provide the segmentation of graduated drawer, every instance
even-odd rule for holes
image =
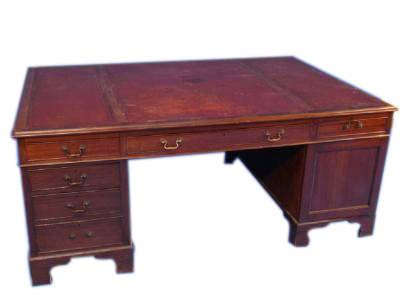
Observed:
[[[74,166],[51,167],[39,168],[37,167],[28,169],[28,174],[32,192],[34,194],[48,194],[62,192],[71,192],[92,189],[120,187],[120,170],[119,163],[110,163],[106,164],[102,164],[98,164]]]
[[[230,130],[225,130],[202,132],[172,134],[143,136],[127,136],[127,150],[128,154],[142,154],[151,153],[156,154],[191,153],[195,152],[220,151],[252,147],[264,147],[305,142],[310,140],[312,127],[311,125],[289,125],[285,126],[260,127]]]
[[[117,187],[116,189],[89,191],[44,195],[34,196],[32,197],[33,215],[35,222],[45,222],[64,221],[68,219],[72,219],[76,220],[93,216],[102,215],[119,214],[121,209],[121,195],[120,191]]]
[[[120,142],[118,136],[108,136],[104,137],[97,137],[85,138],[79,137],[57,138],[36,138],[26,139],[25,145],[26,159],[29,162],[44,161],[77,161],[81,160],[105,157],[114,157],[120,155]]]
[[[39,253],[46,253],[50,252],[72,250],[108,246],[122,244],[122,235],[121,218],[112,218],[93,221],[67,223],[59,225],[45,225],[36,227],[36,242]]]
[[[356,135],[363,134],[380,134],[388,132],[388,126],[389,118],[386,116],[366,117],[364,116],[360,117],[344,118],[339,120],[329,121],[324,122],[319,125],[318,133],[318,137],[326,138],[329,137],[335,137]]]

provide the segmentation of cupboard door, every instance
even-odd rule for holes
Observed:
[[[365,139],[359,140],[309,145],[307,153],[303,195],[303,200],[301,212],[301,219],[305,221],[321,220],[359,215],[374,214],[380,185],[387,145],[387,138],[379,139]]]

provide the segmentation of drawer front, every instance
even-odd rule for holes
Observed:
[[[73,223],[58,225],[51,225],[36,227],[36,239],[38,251],[44,253],[67,250],[84,249],[86,248],[101,247],[122,244],[122,239],[121,218],[114,218],[101,221],[97,221],[81,223]]]
[[[142,154],[151,153],[163,155],[168,154],[187,153],[237,149],[249,147],[266,147],[271,146],[305,142],[311,139],[312,126],[308,125],[298,126],[283,126],[265,127],[231,130],[225,130],[210,132],[186,133],[147,136],[127,136],[127,150],[128,154]]]
[[[318,136],[323,138],[330,137],[347,136],[363,134],[383,134],[387,132],[387,124],[389,120],[388,117],[382,116],[383,117],[363,118],[347,118],[342,120],[323,123],[319,124]]]
[[[55,139],[45,140],[41,139],[37,141],[33,139],[27,140],[26,145],[26,158],[28,162],[53,160],[68,161],[76,161],[94,158],[111,156],[116,156],[120,154],[120,142],[118,137],[108,137],[110,138],[94,139],[96,138],[88,139],[66,140]]]
[[[28,171],[31,188],[33,194],[47,194],[59,192],[71,192],[90,189],[105,188],[114,188],[120,186],[120,172],[119,163],[112,163],[108,164],[89,165],[81,166],[55,167],[37,168],[29,169]]]
[[[110,189],[112,190],[90,191],[46,195],[34,196],[32,197],[33,209],[33,216],[36,222],[63,221],[70,219],[81,219],[102,214],[106,214],[110,215],[115,214],[119,214],[121,209],[121,194],[119,189]]]

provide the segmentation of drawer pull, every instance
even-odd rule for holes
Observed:
[[[70,233],[68,238],[71,240],[77,239],[75,238],[77,237],[75,233],[71,233],[71,235]]]
[[[354,126],[356,129],[360,129],[364,127],[364,126],[363,122],[359,120],[355,120],[354,122],[353,120]]]
[[[271,135],[268,131],[266,132],[267,140],[270,142],[276,142],[281,140],[285,132],[284,129],[282,129],[274,135]]]
[[[80,177],[81,180],[79,181],[72,181],[72,179],[69,175],[65,174],[67,175],[64,175],[64,179],[68,184],[70,186],[79,186],[84,184],[86,180],[87,176],[86,174],[82,174]]]
[[[88,238],[92,238],[93,236],[93,232],[90,231],[86,233],[86,237]]]
[[[79,153],[71,153],[68,147],[64,145],[65,146],[62,146],[63,153],[69,158],[77,158],[81,157],[85,154],[86,150],[86,146],[82,144],[79,148]]]
[[[75,208],[73,204],[71,203],[66,203],[66,207],[70,209],[73,214],[77,214],[86,212],[90,204],[88,201],[83,201],[82,204],[82,208],[79,209]]]
[[[362,121],[360,120],[350,120],[352,121],[347,121],[343,126],[343,130],[358,129],[360,129],[364,127],[364,125]]]
[[[163,139],[160,139],[161,144],[162,143],[165,150],[175,150],[179,148],[180,147],[180,143],[184,140],[181,138],[177,138],[176,141],[176,145],[174,146],[168,146],[168,141],[166,139],[162,138]]]

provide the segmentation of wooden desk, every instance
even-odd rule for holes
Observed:
[[[378,196],[394,107],[358,89],[332,77],[292,57],[270,58],[208,61],[29,68],[13,134],[18,141],[30,245],[30,265],[33,284],[50,283],[49,271],[53,266],[67,263],[71,257],[90,255],[114,259],[119,273],[133,271],[133,248],[130,232],[127,159],[131,158],[226,151],[226,163],[231,163],[239,157],[281,207],[290,224],[289,241],[298,247],[308,245],[307,231],[340,220],[361,223],[359,236],[372,235]]]

